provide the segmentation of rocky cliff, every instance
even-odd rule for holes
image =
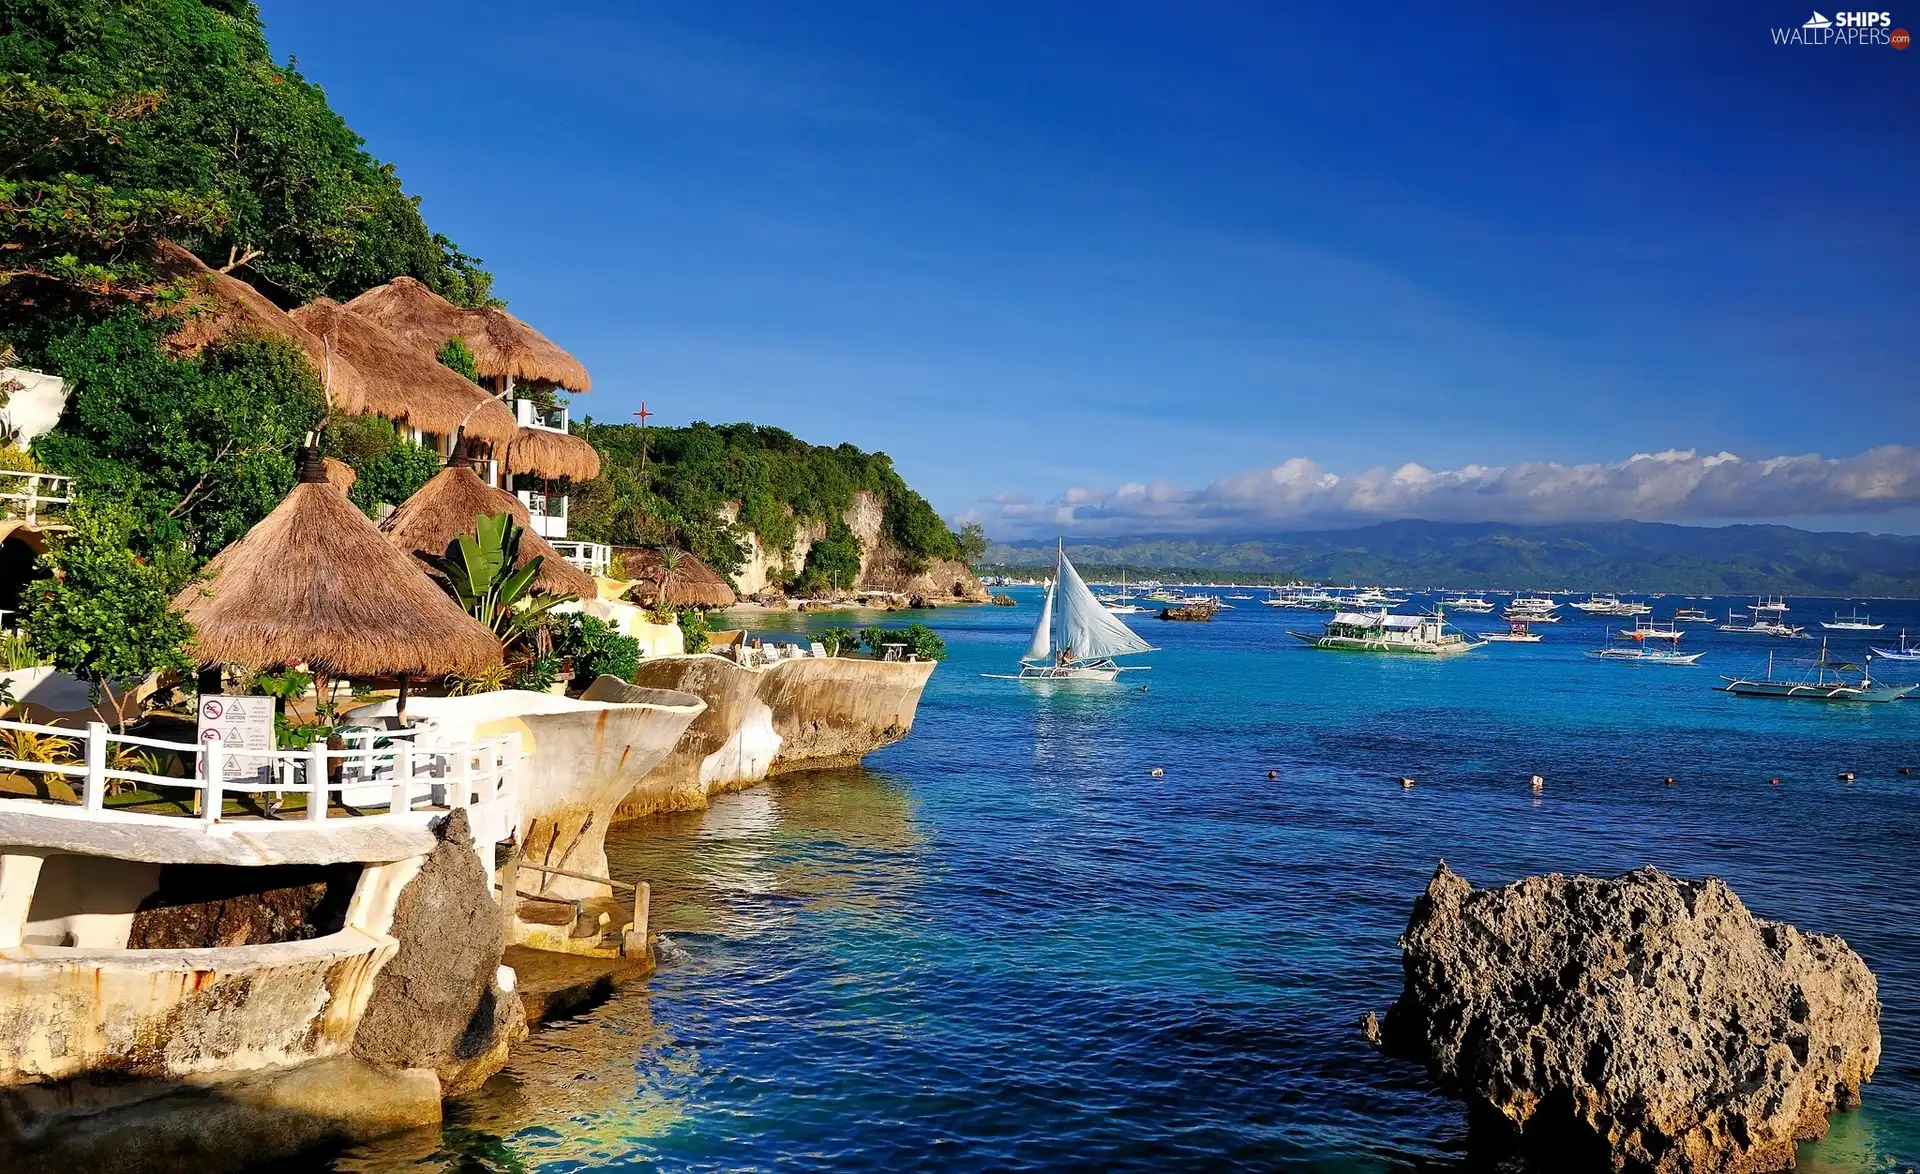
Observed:
[[[865,754],[905,737],[912,725],[922,691],[935,666],[934,661],[888,662],[849,658],[810,658],[784,661],[762,668],[745,668],[717,655],[699,655],[642,660],[634,687],[604,676],[585,695],[610,702],[648,687],[696,694],[707,705],[672,751],[646,774],[620,805],[615,819],[633,819],[656,812],[704,808],[710,794],[749,786],[775,774],[856,764]]]
[[[1721,880],[1681,881],[1648,867],[1610,879],[1552,874],[1481,892],[1442,864],[1416,904],[1402,940],[1405,985],[1381,1032],[1388,1051],[1422,1061],[1439,1087],[1468,1102],[1470,1130],[1477,1149],[1519,1151],[1552,1161],[1546,1168],[1697,1174],[1744,1174],[1792,1167],[1797,1139],[1824,1136],[1829,1112],[1855,1105],[1880,1056],[1876,978],[1842,939],[1756,918]]]
[[[932,601],[986,602],[990,596],[973,572],[958,560],[932,560],[919,568],[884,534],[884,503],[872,493],[857,493],[843,517],[850,531],[861,541],[861,570],[854,588],[923,596]],[[767,587],[776,577],[784,579],[799,573],[814,542],[825,536],[824,524],[800,525],[793,549],[783,552],[766,550],[757,536],[748,531],[743,542],[748,556],[734,582],[741,595],[751,595]],[[729,505],[722,513],[729,523],[738,520],[738,505]]]

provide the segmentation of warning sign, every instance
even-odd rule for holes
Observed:
[[[273,780],[273,764],[269,753],[275,749],[274,723],[275,703],[273,697],[223,696],[202,696],[198,708],[198,739],[202,746],[215,742],[221,743],[225,750],[223,777],[226,784],[270,784]]]

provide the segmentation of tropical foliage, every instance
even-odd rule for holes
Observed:
[[[286,306],[324,295],[344,299],[399,274],[410,274],[456,302],[482,305],[490,296],[490,276],[446,238],[431,233],[391,167],[379,162],[292,63],[272,60],[255,6],[245,0],[7,0],[0,28],[0,224],[12,245],[0,267],[0,296],[32,296],[20,283],[94,296],[136,293],[149,283],[143,248],[161,235],[174,238],[216,266],[226,266]]]
[[[839,546],[822,555],[844,571],[847,534],[836,541],[833,529],[860,493],[872,494],[884,509],[882,528],[909,562],[957,556],[958,542],[926,500],[907,486],[884,453],[867,453],[847,443],[831,448],[809,444],[780,429],[749,424],[713,425],[699,422],[684,428],[648,427],[644,433],[646,462],[642,471],[642,429],[629,424],[597,424],[588,419],[578,430],[602,455],[602,476],[576,487],[570,506],[572,530],[579,537],[618,545],[685,548],[724,575],[735,576],[746,560],[745,535],[751,531],[767,551],[793,550],[802,525],[821,525]],[[730,525],[724,514],[737,503],[737,520]],[[830,572],[818,565],[823,580]]]
[[[136,529],[142,522],[141,512],[120,504],[79,503],[68,515],[72,531],[58,540],[41,562],[48,575],[28,585],[21,602],[21,626],[26,637],[55,667],[95,684],[135,682],[154,672],[191,670],[192,658],[184,651],[190,632],[186,621],[170,609],[170,602],[192,577],[185,551],[162,549],[150,557],[136,553]]]
[[[906,653],[924,660],[940,661],[946,659],[947,649],[944,640],[935,631],[920,623],[914,623],[903,629],[891,629],[872,625],[861,630],[860,638],[874,656],[884,655],[884,646],[888,644],[904,644]]]
[[[630,683],[638,667],[641,652],[638,640],[622,634],[605,621],[585,614],[572,613],[557,618],[551,629],[554,653],[573,658],[573,677],[576,688],[589,685],[601,675],[610,675]]]
[[[376,516],[381,503],[397,505],[405,501],[443,468],[439,453],[428,447],[405,440],[393,423],[375,416],[345,417],[330,417],[321,444],[323,454],[346,462],[355,469],[357,477],[347,496],[370,516]]]
[[[548,622],[550,609],[574,597],[534,591],[531,586],[545,558],[537,555],[521,566],[515,567],[525,530],[505,513],[479,517],[475,533],[463,535],[451,542],[444,555],[434,560],[455,600],[480,623],[490,629],[510,649]]]
[[[293,449],[324,415],[324,398],[317,379],[302,353],[281,339],[238,334],[189,359],[171,356],[155,345],[163,326],[128,310],[91,325],[74,324],[50,341],[46,361],[75,387],[59,428],[34,441],[34,455],[48,470],[74,475],[88,491],[135,508],[141,517],[133,532],[143,551],[184,540],[195,554],[206,558],[246,531],[284,497],[294,483]]]

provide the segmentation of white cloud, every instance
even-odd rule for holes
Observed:
[[[1122,483],[1117,489],[1071,488],[1054,501],[1040,503],[1027,494],[1000,494],[994,500],[1002,528],[1027,532],[1069,526],[1079,533],[1206,533],[1354,523],[1406,518],[1453,521],[1562,522],[1632,519],[1651,520],[1752,519],[1871,513],[1920,505],[1920,448],[1891,444],[1839,459],[1813,454],[1750,459],[1726,452],[1702,455],[1691,449],[1638,453],[1620,462],[1569,465],[1538,460],[1508,467],[1471,464],[1452,470],[1431,470],[1414,463],[1339,476],[1304,456],[1190,489],[1163,481]]]

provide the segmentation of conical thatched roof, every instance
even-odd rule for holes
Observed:
[[[479,373],[489,377],[510,376],[518,380],[553,383],[575,391],[589,391],[592,383],[584,365],[532,327],[505,311],[492,308],[469,310],[454,305],[411,277],[398,277],[385,285],[366,291],[348,303],[348,307],[378,322],[409,348],[432,358],[452,338],[460,336],[474,355]]]
[[[516,565],[523,566],[536,556],[545,556],[534,582],[535,589],[587,599],[598,598],[593,578],[561,557],[546,540],[531,530],[529,509],[512,494],[487,485],[467,464],[454,463],[432,478],[381,524],[379,530],[399,549],[415,556],[441,556],[458,536],[474,533],[478,517],[508,513],[524,530]]]
[[[467,436],[500,445],[511,441],[518,426],[508,407],[463,376],[405,346],[375,322],[325,297],[292,311],[291,319],[313,335],[324,339],[366,376],[364,411],[432,433],[451,436],[464,422]]]
[[[165,240],[158,243],[156,261],[161,271],[188,284],[191,292],[179,308],[184,322],[167,339],[168,346],[178,354],[194,354],[238,331],[252,331],[288,339],[303,349],[321,381],[333,410],[353,415],[367,410],[367,376],[347,358],[307,329],[246,282],[210,268],[185,248]]]
[[[510,474],[530,474],[546,478],[585,481],[597,477],[600,469],[599,455],[589,442],[577,436],[539,428],[519,427],[507,448],[502,470]]]
[[[681,552],[676,569],[665,574],[665,603],[672,606],[712,608],[731,607],[738,599],[728,582],[694,555]],[[628,592],[629,598],[643,606],[657,606],[661,601],[661,579],[666,564],[662,551],[646,548],[624,548],[619,548],[628,578],[639,581]]]
[[[500,642],[424,574],[414,560],[391,544],[339,490],[325,482],[318,460],[303,454],[301,483],[268,516],[207,564],[208,581],[190,584],[173,603],[195,628],[195,650],[203,662],[231,663],[255,670],[302,662],[333,675],[389,675],[403,673],[426,677],[477,671],[502,661]]]

